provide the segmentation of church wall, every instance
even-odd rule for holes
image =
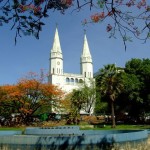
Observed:
[[[66,73],[63,72],[63,56],[61,48],[61,45],[59,40],[59,36],[57,28],[56,29],[53,45],[50,54],[50,64],[48,82],[59,87],[65,92],[67,93],[72,92],[73,89],[79,89],[83,87],[84,83],[88,86],[90,87],[91,85],[91,80],[94,81],[95,81],[93,78],[93,69],[92,58],[90,52],[90,51],[87,40],[86,35],[84,35],[83,49],[82,52],[80,59],[80,66],[81,72],[80,74]]]
[[[67,93],[72,91],[74,89],[78,89],[82,87],[84,82],[88,82],[90,81],[85,78],[80,74],[74,74],[64,73],[64,75],[50,74],[48,79],[50,83],[51,83],[60,87],[63,91],[67,92]]]
[[[63,63],[62,59],[56,58],[52,58],[50,62],[50,73],[53,74],[63,74]]]
[[[83,63],[81,67],[81,73],[82,73],[84,77],[91,78],[93,78],[93,67],[92,63],[90,64],[91,63],[86,64],[88,63]]]

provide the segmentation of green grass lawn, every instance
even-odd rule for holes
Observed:
[[[150,125],[117,125],[116,128],[111,128],[111,125],[107,125],[103,126],[102,125],[100,126],[98,125],[94,127],[86,125],[84,125],[82,126],[81,124],[80,128],[85,130],[89,129],[100,130],[115,130],[113,129],[118,130],[135,130],[146,129],[150,129]]]
[[[115,130],[113,129],[118,130],[135,130],[146,129],[150,129],[150,125],[117,125],[116,128],[111,128],[111,125],[105,125],[104,127],[102,126],[95,126],[95,127],[91,125],[80,125],[80,129],[87,130],[91,129],[96,130]],[[19,130],[24,131],[26,127],[0,127],[0,131],[9,130]]]
[[[25,129],[25,127],[0,127],[0,131],[11,130],[17,130],[24,131]]]

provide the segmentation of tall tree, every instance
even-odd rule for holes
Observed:
[[[136,59],[132,59],[126,63],[125,67],[125,71],[126,73],[136,77],[138,81],[137,83],[140,83],[140,88],[137,92],[139,98],[137,99],[140,99],[142,103],[141,107],[140,105],[140,109],[143,113],[145,112],[149,112],[150,104],[150,83],[149,85],[150,81],[150,59],[140,59],[134,58]]]
[[[115,122],[115,118],[114,103],[119,94],[120,92],[121,94],[121,88],[122,90],[123,86],[120,79],[120,73],[121,73],[114,64],[110,64],[105,66],[103,66],[105,67],[101,69],[98,76],[97,75],[97,79],[96,79],[99,90],[99,92],[100,92],[102,96],[107,96],[110,104],[111,104],[111,108],[112,124],[112,128],[115,128],[116,124]]]
[[[143,99],[141,95],[141,90],[143,85],[142,81],[141,83],[140,81],[136,75],[137,74],[131,74],[124,72],[123,72],[121,76],[122,83],[124,88],[116,102],[119,106],[119,110],[124,113],[126,112],[132,117],[135,119],[136,117],[137,119],[142,109],[143,101]],[[121,98],[121,102],[120,100]]]

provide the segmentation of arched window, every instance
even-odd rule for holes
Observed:
[[[71,79],[71,83],[74,83],[74,79],[72,77]]]
[[[86,72],[84,73],[85,75],[86,78]]]
[[[75,82],[76,83],[78,83],[78,79],[76,77]]]
[[[53,70],[53,75],[55,72],[54,71],[54,67]]]
[[[83,83],[83,80],[81,79],[79,79],[79,83]]]
[[[69,84],[70,80],[69,78],[66,78],[66,83]]]

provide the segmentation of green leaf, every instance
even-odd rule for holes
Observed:
[[[99,0],[97,3],[101,9],[102,8],[104,7],[104,0]]]
[[[49,15],[45,13],[42,15],[45,17],[49,17]]]
[[[4,10],[9,11],[11,10],[7,7],[3,7]]]
[[[5,23],[9,23],[9,20],[4,20]]]
[[[40,25],[46,25],[42,22],[39,22]]]
[[[32,16],[29,16],[28,19],[32,19]]]
[[[27,17],[25,16],[19,16],[23,19],[27,19]]]
[[[147,11],[150,11],[150,6],[148,6],[147,9]]]
[[[18,20],[17,16],[15,19],[15,22],[19,21]]]
[[[7,12],[2,12],[7,16],[8,16],[8,12],[6,11]]]

